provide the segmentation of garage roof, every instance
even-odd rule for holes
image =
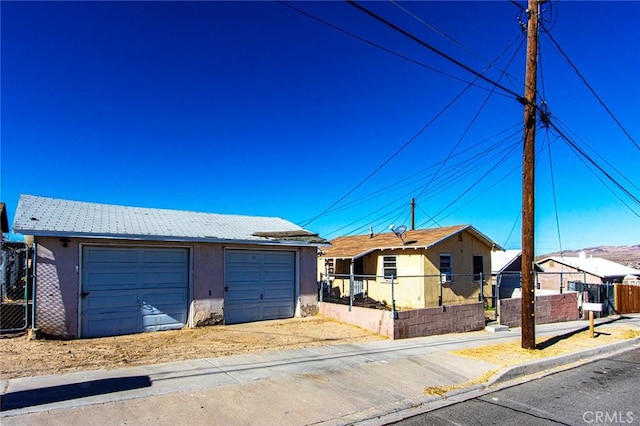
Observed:
[[[205,241],[209,242],[230,241],[242,241],[260,244],[321,245],[327,242],[314,234],[282,218],[253,216],[215,214],[176,210],[134,207],[73,201],[29,195],[21,195],[18,205],[13,226],[14,232],[26,235],[104,238],[179,241]]]
[[[405,232],[401,239],[392,232],[387,232],[370,236],[366,235],[339,237],[331,241],[331,247],[323,249],[322,257],[341,259],[355,259],[377,250],[414,249],[419,249],[428,248],[454,235],[464,231],[469,232],[490,246],[496,249],[501,249],[498,245],[470,225],[459,225],[431,229],[411,230]]]

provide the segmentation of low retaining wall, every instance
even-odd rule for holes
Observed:
[[[578,292],[568,292],[561,294],[547,295],[535,297],[535,324],[541,324],[578,320],[579,314],[577,296]],[[521,327],[521,298],[512,298],[510,299],[501,299],[498,304],[498,321],[501,325],[505,325],[511,327]]]
[[[380,310],[357,307],[352,307],[350,312],[347,305],[319,302],[319,314],[343,322],[358,326],[365,329],[394,339],[398,339],[480,330],[484,328],[485,322],[483,303],[477,303],[398,311],[396,319],[391,318],[391,312]]]

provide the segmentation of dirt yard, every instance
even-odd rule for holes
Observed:
[[[96,369],[110,369],[128,366],[141,365],[211,357],[215,357],[269,350],[281,350],[346,343],[353,343],[380,340],[385,338],[359,328],[341,323],[319,316],[224,326],[215,326],[102,338],[70,340],[27,340],[26,336],[0,338],[0,378],[5,379]]]

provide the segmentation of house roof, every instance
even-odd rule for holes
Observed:
[[[516,261],[521,254],[523,250],[515,249],[510,250],[498,250],[492,251],[491,256],[491,264],[492,274],[498,274],[502,272],[506,268]]]
[[[405,243],[397,236],[392,232],[387,232],[371,236],[364,235],[339,237],[331,241],[331,247],[323,249],[322,257],[342,259],[358,258],[377,250],[402,249],[400,250],[413,249],[421,249],[428,248],[450,237],[463,231],[470,232],[478,238],[484,241],[489,245],[499,248],[496,244],[470,225],[459,225],[453,226],[429,229],[414,230],[406,231],[403,236]]]
[[[629,275],[640,275],[640,270],[634,269],[618,263],[601,258],[581,256],[577,257],[569,257],[553,256],[541,260],[537,263],[544,267],[545,262],[553,261],[590,274],[601,278],[614,277],[619,277]]]
[[[276,217],[268,217],[216,214],[164,209],[134,207],[73,201],[21,194],[13,226],[14,231],[25,235],[130,239],[145,240],[222,242],[227,241],[242,241],[259,244],[320,245],[327,243],[322,238],[286,220]]]

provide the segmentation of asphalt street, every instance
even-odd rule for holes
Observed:
[[[637,385],[640,381],[640,350],[636,349],[617,356],[603,359],[518,385],[504,389],[404,420],[393,424],[405,426],[432,425],[436,426],[453,425],[516,425],[520,426],[557,425],[609,425],[640,424],[640,396]]]

